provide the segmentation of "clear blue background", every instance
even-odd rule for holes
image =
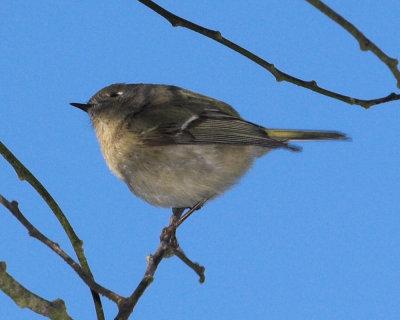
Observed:
[[[164,260],[157,271],[155,280],[135,308],[134,319],[400,319],[400,187],[399,102],[380,105],[367,111],[284,82],[277,83],[270,74],[249,60],[209,39],[182,28],[173,28],[165,20],[137,1],[3,1],[0,5],[0,91],[1,97],[0,138],[38,178],[55,197],[84,243],[84,248],[97,281],[122,295],[129,295],[140,281],[146,266],[145,256],[156,249],[160,231],[168,222],[170,210],[152,207],[131,194],[125,185],[110,173],[103,160],[87,115],[69,106],[69,102],[85,102],[102,87],[116,82],[173,84],[229,102],[247,119],[273,128],[332,129],[342,131],[352,137],[352,142],[325,142],[303,143],[303,153],[276,151],[259,160],[237,186],[223,196],[207,204],[179,229],[179,240],[188,256],[206,266],[206,283],[200,286],[196,275],[176,258]],[[398,90],[390,72],[373,54],[360,51],[357,42],[340,27],[304,1],[158,1],[162,5],[179,15],[209,28],[220,30],[224,36],[254,52],[288,73],[306,80],[315,80],[323,87],[359,98],[378,98]],[[4,208],[0,208],[0,259],[7,262],[8,272],[32,291],[50,300],[63,298],[70,314],[74,319],[95,319],[89,290],[63,261],[41,243],[29,237],[25,229]],[[390,56],[400,58],[400,2],[394,0],[332,1],[327,3],[357,26]],[[39,229],[73,255],[72,250],[56,219],[28,184],[19,181],[9,164],[0,158],[0,193],[11,200],[18,200],[22,211]],[[0,319],[43,319],[30,311],[19,309],[6,295],[0,292]],[[107,319],[113,319],[117,310],[113,303],[103,299]]]

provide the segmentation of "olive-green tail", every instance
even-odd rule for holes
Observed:
[[[270,138],[282,141],[297,140],[343,140],[348,139],[346,135],[342,133],[333,131],[318,131],[296,130],[274,129],[265,129],[265,130]]]

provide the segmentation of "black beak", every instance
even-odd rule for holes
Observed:
[[[88,111],[88,109],[93,105],[89,104],[75,103],[71,103],[69,104],[80,109],[86,112]]]

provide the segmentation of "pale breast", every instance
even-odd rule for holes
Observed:
[[[214,198],[228,189],[250,168],[254,157],[254,152],[249,152],[252,146],[201,145],[168,145],[170,146],[138,147],[128,153],[124,151],[118,153],[126,155],[119,159],[118,165],[113,164],[114,172],[126,182],[132,192],[146,201],[153,205],[164,207],[191,207],[201,200]]]

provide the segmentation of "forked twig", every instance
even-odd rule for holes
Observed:
[[[387,55],[369,39],[355,26],[347,20],[342,16],[329,7],[320,0],[305,0],[341,26],[353,36],[359,43],[360,49],[363,51],[370,51],[378,57],[390,70],[397,81],[397,87],[400,88],[400,72],[398,68],[398,60],[390,57]]]
[[[92,276],[87,274],[79,264],[73,259],[55,242],[51,240],[42,233],[27,220],[20,210],[16,201],[9,201],[0,194],[0,203],[4,205],[14,216],[28,231],[29,235],[43,243],[53,251],[65,261],[79,276],[92,290],[108,298],[118,304],[123,298],[117,294],[108,289],[103,287],[96,282],[94,280]]]
[[[87,274],[79,264],[60,248],[58,244],[51,240],[43,234],[27,220],[20,210],[16,201],[9,201],[0,194],[0,201],[28,231],[30,235],[43,243],[47,246],[64,260],[94,292],[98,293],[108,298],[116,303],[118,307],[118,314],[116,318],[120,320],[128,318],[142,295],[147,288],[152,282],[158,266],[162,259],[168,257],[175,255],[179,258],[199,275],[199,282],[203,283],[205,279],[205,268],[197,263],[191,261],[180,248],[175,235],[176,229],[180,226],[179,220],[183,211],[175,211],[170,220],[169,226],[163,229],[160,239],[160,243],[154,254],[147,257],[147,267],[143,277],[139,284],[132,294],[128,297],[121,296],[95,282],[92,276]],[[36,313],[39,310],[50,310],[43,313],[39,313],[51,318],[53,312],[61,313],[66,311],[64,303],[60,300],[50,302],[38,296],[21,286],[7,274],[2,273],[0,268],[0,288],[10,296],[18,305],[22,306],[20,300],[22,294],[31,300],[23,302],[24,306],[29,308]],[[13,287],[8,286],[4,291],[2,284],[5,280],[7,284],[12,283]],[[0,266],[5,271],[5,264]],[[67,316],[60,319],[69,319]]]
[[[82,268],[86,274],[93,278],[91,271],[82,247],[82,242],[78,237],[56,201],[32,173],[24,166],[4,144],[0,140],[0,154],[12,165],[20,180],[26,180],[37,192],[43,199],[55,215],[62,226],[68,237],[78,258],[79,261]],[[91,290],[92,297],[95,307],[97,318],[99,320],[104,320],[105,318],[99,294],[95,291]]]
[[[133,310],[143,293],[152,282],[158,266],[163,259],[175,255],[179,258],[199,275],[199,282],[202,283],[205,281],[205,268],[197,263],[192,262],[179,247],[175,233],[180,224],[178,224],[180,218],[184,210],[175,209],[170,219],[169,226],[163,229],[160,238],[160,243],[154,254],[147,256],[147,267],[143,277],[139,284],[130,297],[123,299],[119,305],[118,304],[119,310],[116,320],[123,320],[128,319],[129,315],[133,312]]]
[[[275,67],[274,64],[270,63],[251,52],[227,39],[222,36],[221,32],[205,28],[199,25],[178,16],[168,11],[151,0],[137,0],[148,7],[163,17],[170,22],[172,26],[176,27],[181,26],[201,34],[218,42],[241,54],[267,70],[275,77],[276,81],[286,81],[319,93],[326,96],[345,102],[352,105],[359,105],[366,109],[370,108],[372,106],[396,100],[400,100],[400,95],[393,92],[384,97],[368,100],[355,98],[325,89],[319,86],[315,80],[307,81],[297,78],[282,71]],[[393,59],[391,64],[394,68],[397,64],[397,60]]]

